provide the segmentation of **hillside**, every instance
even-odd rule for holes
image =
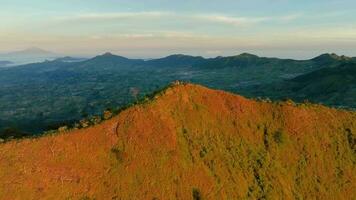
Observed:
[[[279,103],[258,102],[225,92],[190,84],[179,84],[171,87],[145,103],[129,108],[111,119],[92,127],[31,139],[14,140],[0,145],[0,199],[168,199],[354,199],[356,183],[356,134],[356,113],[333,109],[318,105],[295,105],[291,102]]]
[[[88,116],[98,115],[108,108],[118,108],[134,102],[136,98],[145,96],[175,80],[181,80],[204,85],[211,88],[224,90],[252,97],[264,96],[277,99],[282,99],[287,96],[292,99],[296,93],[292,93],[288,90],[263,89],[272,84],[278,88],[285,85],[285,81],[325,68],[337,66],[345,62],[351,62],[349,58],[332,54],[324,54],[311,60],[296,60],[260,57],[247,53],[235,56],[213,58],[209,59],[185,55],[174,55],[163,58],[150,60],[132,59],[106,53],[90,59],[73,62],[67,62],[68,58],[8,68],[0,68],[0,138],[8,137],[8,129],[15,130],[21,134],[11,135],[15,137],[30,134],[38,134],[44,131],[59,127],[65,124],[72,123]],[[302,97],[314,102],[319,102],[332,106],[336,105],[355,108],[356,96],[350,95],[346,98],[333,99],[334,94],[329,94],[327,90],[320,90],[321,98],[306,94]],[[136,96],[132,94],[132,90],[139,92]],[[303,98],[293,98],[297,101],[303,101]]]
[[[330,105],[342,107],[356,108],[356,63],[351,62],[338,65],[334,67],[328,67],[295,77],[295,78],[279,83],[275,83],[251,89],[253,91],[260,91],[260,96],[267,96],[275,98],[273,99],[290,98],[296,101],[302,101],[305,99],[315,102],[321,102]]]

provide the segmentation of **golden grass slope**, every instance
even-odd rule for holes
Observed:
[[[296,106],[290,103],[268,103],[249,100],[239,96],[190,84],[181,84],[169,88],[150,102],[129,108],[117,116],[98,125],[84,129],[33,139],[24,139],[0,144],[0,199],[8,200],[19,199],[155,199],[320,199],[355,199],[356,177],[356,113],[327,108],[319,105],[302,105]]]

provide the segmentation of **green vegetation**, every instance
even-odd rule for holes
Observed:
[[[285,142],[284,134],[281,130],[277,130],[274,134],[273,137],[275,142],[279,144],[283,144],[284,140]]]
[[[193,188],[192,192],[193,200],[201,200],[201,198],[202,200],[201,195],[198,189],[197,188]]]
[[[159,89],[176,80],[202,84],[214,88],[234,92],[249,97],[260,97],[280,100],[288,97],[298,102],[302,102],[307,99],[314,103],[323,103],[327,105],[350,108],[356,108],[355,65],[353,59],[332,54],[326,54],[310,60],[296,60],[258,57],[250,54],[243,54],[236,56],[207,59],[199,57],[180,55],[169,56],[165,58],[146,61],[135,59],[129,59],[107,53],[89,60],[76,62],[64,62],[60,60],[50,61],[9,68],[0,68],[0,138],[25,136],[31,134],[37,134],[50,130],[55,130],[61,127],[76,128],[72,125],[76,123],[83,127],[98,123],[97,119],[90,119],[101,114],[106,110],[111,110],[114,114],[131,105],[152,98],[156,93],[160,93]],[[10,128],[18,131],[13,134],[9,133]],[[90,122],[78,122],[84,118]]]

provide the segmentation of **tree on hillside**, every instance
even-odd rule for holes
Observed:
[[[130,94],[134,97],[136,101],[138,100],[138,96],[140,92],[139,88],[135,87],[131,87],[130,90]]]

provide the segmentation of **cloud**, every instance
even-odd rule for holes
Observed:
[[[234,17],[223,15],[199,15],[194,17],[196,17],[196,18],[209,21],[212,22],[226,24],[238,26],[245,25],[251,25],[262,22],[267,21],[273,19],[269,17]]]
[[[137,20],[141,22],[154,19],[158,21],[165,22],[169,20],[174,20],[174,22],[189,22],[218,24],[238,26],[244,26],[253,25],[265,22],[272,21],[290,21],[299,18],[302,14],[292,14],[290,15],[273,17],[269,16],[256,17],[250,16],[233,16],[221,14],[197,14],[181,13],[161,11],[153,11],[149,12],[126,12],[104,13],[85,13],[68,16],[57,18],[57,20],[64,21],[92,22],[105,21],[112,21]]]
[[[162,12],[154,11],[152,12],[125,12],[105,13],[88,13],[80,14],[72,16],[67,16],[59,18],[61,20],[108,20],[129,19],[138,19],[157,18],[167,16],[173,14],[169,12]]]
[[[287,22],[291,21],[296,20],[303,17],[305,15],[301,13],[297,13],[295,14],[291,14],[279,17],[278,18],[279,21],[283,21]]]
[[[140,32],[134,33],[107,33],[103,35],[89,35],[83,36],[91,39],[96,40],[100,40],[107,39],[105,40],[112,39],[119,39],[117,38],[124,39],[203,39],[212,38],[208,35],[204,34],[197,34],[193,32],[185,31],[172,31],[156,30],[154,31],[148,31],[144,33],[138,33]]]

